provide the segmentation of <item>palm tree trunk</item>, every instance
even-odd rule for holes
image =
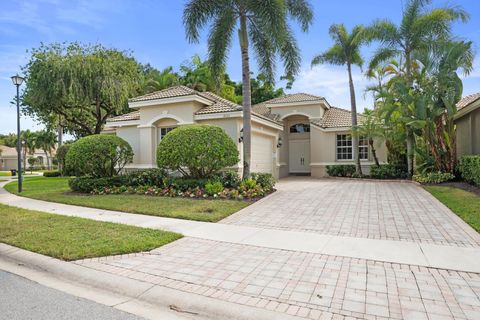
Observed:
[[[374,142],[373,139],[369,139],[369,143],[371,151],[372,151],[372,155],[374,159],[374,161],[377,167],[378,166],[380,165],[379,162],[378,158],[376,154],[376,150],[374,146]]]
[[[407,140],[406,138],[407,148],[407,159],[408,177],[411,178],[414,173],[414,164],[415,160],[414,149],[415,142],[413,130],[407,126],[406,130]],[[410,51],[406,50],[405,54],[406,70],[407,82],[410,87],[412,86],[411,67],[411,62]]]
[[[347,64],[349,79],[351,105],[352,124],[352,128],[357,127],[357,119],[356,102],[354,86],[352,77],[351,68],[351,64],[349,63]],[[356,172],[358,175],[362,175],[361,164],[360,166],[359,147],[358,149],[359,143],[359,138],[357,134],[353,133],[352,129],[352,147],[354,158],[356,168]]]
[[[239,36],[242,61],[242,83],[243,105],[243,178],[248,179],[250,175],[251,151],[251,99],[250,76],[248,42],[247,28],[246,15],[241,14],[240,19],[240,23]]]

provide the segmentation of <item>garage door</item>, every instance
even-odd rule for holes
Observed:
[[[273,173],[273,137],[271,137],[259,134],[252,134],[252,155],[251,172],[258,172]]]

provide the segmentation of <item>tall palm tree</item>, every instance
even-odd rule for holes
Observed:
[[[20,136],[21,138],[21,145],[24,147],[22,148],[23,154],[23,168],[26,168],[27,160],[27,154],[32,155],[35,153],[37,134],[36,132],[33,132],[29,130],[24,130],[26,131],[22,131]]]
[[[51,157],[51,153],[54,148],[57,141],[56,139],[56,135],[54,132],[50,131],[42,130],[44,131],[39,131],[37,134],[36,143],[36,147],[42,149],[44,152],[46,157],[47,167],[48,169],[52,168],[49,160]]]
[[[433,45],[436,41],[450,37],[452,22],[459,20],[466,22],[469,17],[467,13],[461,9],[456,7],[427,9],[426,6],[431,3],[431,0],[409,0],[404,9],[402,19],[398,26],[388,20],[377,20],[369,29],[371,37],[378,40],[383,44],[375,53],[370,62],[369,68],[373,69],[380,63],[387,61],[393,58],[399,58],[405,63],[405,75],[408,87],[412,87],[414,82],[412,68],[412,54],[419,50],[424,50]],[[413,175],[414,169],[414,129],[407,125],[407,150],[408,166],[409,176]]]
[[[242,69],[243,119],[243,174],[244,178],[248,178],[250,174],[251,150],[251,97],[250,74],[250,43],[255,55],[260,71],[265,74],[269,82],[274,82],[274,74],[276,57],[280,56],[285,68],[285,74],[291,76],[297,74],[300,68],[300,59],[299,49],[288,21],[295,20],[300,23],[302,31],[307,31],[313,19],[313,13],[308,0],[189,0],[184,10],[183,16],[187,39],[191,42],[198,42],[200,37],[199,31],[206,25],[210,24],[208,40],[208,60],[214,76],[219,77],[227,59],[232,40],[237,29],[241,54]]]
[[[360,51],[360,47],[368,41],[366,30],[363,26],[355,26],[350,34],[348,32],[343,24],[334,24],[330,27],[329,32],[331,37],[334,41],[334,45],[324,52],[314,57],[311,62],[312,66],[325,63],[330,63],[328,64],[347,66],[349,81],[352,122],[352,129],[358,126],[355,92],[352,74],[352,65],[362,66],[363,60]],[[360,175],[362,174],[358,147],[359,136],[355,133],[352,136],[352,146],[356,169],[356,173]]]

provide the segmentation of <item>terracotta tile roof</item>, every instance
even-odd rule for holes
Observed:
[[[4,145],[0,146],[1,152],[0,157],[4,157],[17,156],[17,153],[16,148],[12,148],[7,146],[2,146]]]
[[[304,93],[296,93],[294,94],[288,94],[284,96],[265,101],[259,104],[259,105],[272,104],[276,104],[291,103],[298,102],[317,101],[325,99],[322,97]]]
[[[331,107],[331,108],[325,111],[323,118],[317,121],[312,121],[314,124],[323,128],[349,127],[353,126],[352,125],[351,116],[351,111],[335,107]],[[362,114],[358,114],[358,122],[361,123],[363,118]]]
[[[128,121],[133,120],[139,120],[140,118],[140,112],[138,111],[135,111],[121,115],[109,118],[106,120],[109,122]]]
[[[205,114],[223,112],[242,111],[242,106],[221,97],[213,93],[209,92],[196,92],[196,94],[205,98],[215,103],[211,104],[213,105],[205,106],[195,113],[197,114]]]
[[[473,94],[463,97],[456,105],[458,110],[459,110],[467,106],[480,99],[480,92]]]
[[[133,102],[135,102],[152,100],[159,99],[176,97],[197,94],[198,92],[188,87],[181,85],[177,86],[175,86],[141,96],[133,98],[128,101]]]

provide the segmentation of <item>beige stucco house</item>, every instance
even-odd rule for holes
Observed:
[[[457,114],[455,115],[456,133],[456,138],[457,156],[458,158],[464,155],[480,154],[480,92],[467,96],[461,99],[457,104]]]
[[[0,171],[5,171],[15,169],[17,169],[17,152],[16,148],[13,148],[5,146],[0,146]],[[44,151],[39,149],[36,149],[33,154],[27,154],[27,159],[32,157],[37,158],[38,164],[37,162],[36,166],[47,166],[47,157]],[[52,158],[49,154],[48,160],[51,165]],[[27,164],[27,170],[29,167],[28,162]],[[22,166],[24,165],[22,157]]]
[[[353,164],[353,151],[351,145],[351,115],[349,111],[331,106],[325,98],[303,93],[288,95],[258,104],[252,107],[252,172],[270,172],[276,177],[304,174],[321,177],[326,175],[325,166],[336,164]],[[156,166],[156,148],[162,138],[171,130],[178,126],[196,123],[217,125],[223,128],[236,144],[241,155],[242,147],[242,107],[209,92],[199,92],[184,86],[178,86],[131,99],[129,105],[133,112],[108,119],[104,133],[115,134],[129,142],[133,149],[135,156],[130,168],[150,168]],[[361,138],[360,155],[364,171],[368,173],[369,167],[374,163],[367,142]],[[381,162],[386,162],[386,152],[383,142],[377,142],[377,154]],[[235,169],[241,173],[243,160],[241,158]]]

